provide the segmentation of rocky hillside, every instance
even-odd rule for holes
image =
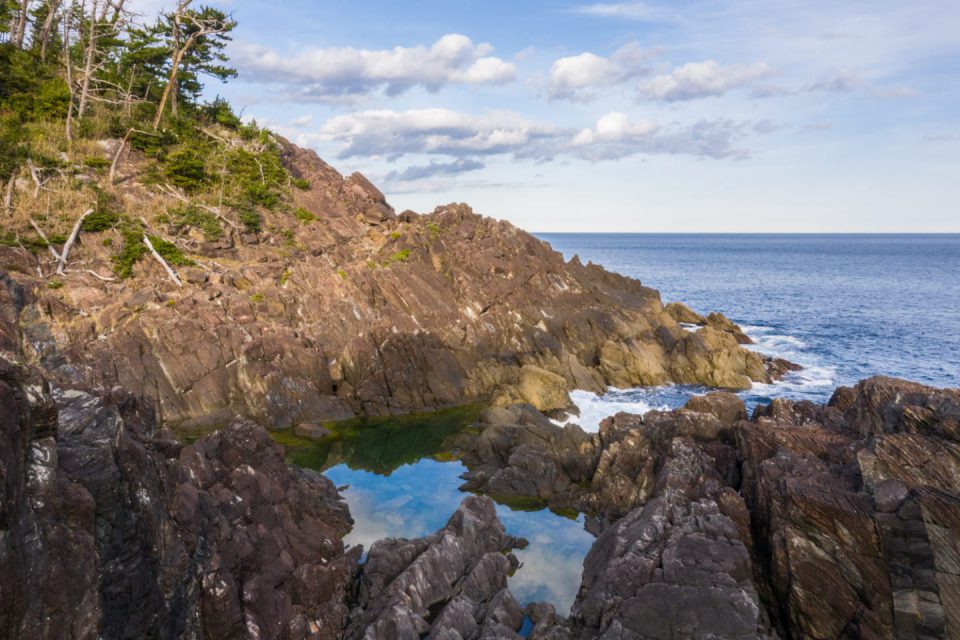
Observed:
[[[525,544],[504,530],[488,497],[468,497],[441,530],[425,538],[380,540],[361,564],[361,550],[341,543],[353,521],[332,484],[321,475],[289,466],[262,426],[241,421],[186,447],[159,426],[150,407],[120,388],[105,392],[48,380],[25,359],[16,319],[29,302],[24,288],[4,279],[0,303],[0,638],[367,638],[517,638],[526,617],[533,623],[529,639],[718,637],[755,638],[942,638],[960,635],[960,493],[960,390],[939,390],[883,377],[838,390],[828,406],[777,400],[748,419],[740,399],[723,391],[691,400],[683,410],[611,417],[595,435],[558,427],[528,405],[491,409],[461,447],[471,489],[588,512],[598,539],[584,561],[583,581],[569,619],[559,618],[550,603],[519,604],[507,587],[507,577],[518,565],[510,550]]]
[[[464,205],[442,206],[429,215],[395,214],[380,192],[358,173],[345,178],[312,153],[261,131],[252,142],[228,130],[206,130],[205,157],[224,156],[219,199],[211,166],[203,190],[190,192],[176,144],[160,164],[146,152],[104,139],[86,151],[94,155],[38,189],[26,180],[14,181],[23,232],[0,248],[0,266],[33,293],[20,316],[29,358],[62,382],[106,390],[120,384],[136,396],[152,399],[165,424],[223,423],[239,414],[278,428],[355,416],[400,413],[488,399],[502,406],[523,400],[546,412],[569,408],[568,390],[682,382],[741,390],[783,372],[781,366],[739,346],[746,336],[722,316],[702,318],[679,306],[666,311],[656,291],[596,266],[565,260],[546,244],[508,224],[477,215]],[[77,184],[100,195],[70,248],[66,269],[56,268],[83,203],[46,215],[34,228],[46,229],[48,249],[23,220]],[[150,237],[170,272],[144,247]],[[692,332],[677,324],[692,317],[704,327]],[[114,177],[101,167],[112,158],[117,160]]]

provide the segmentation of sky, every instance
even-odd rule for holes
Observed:
[[[878,0],[612,2],[517,0],[440,0],[398,1],[222,0],[209,3],[232,13],[239,24],[228,52],[240,76],[224,85],[211,80],[206,92],[226,97],[248,117],[313,150],[344,174],[360,171],[379,186],[396,209],[426,212],[449,202],[468,202],[477,211],[533,231],[610,232],[960,232],[960,1]],[[145,13],[174,2],[134,0]]]

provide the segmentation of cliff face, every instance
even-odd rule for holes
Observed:
[[[379,191],[358,173],[345,179],[311,152],[283,143],[286,169],[311,185],[293,194],[302,223],[288,213],[271,213],[259,235],[226,225],[224,236],[211,242],[191,226],[161,226],[159,230],[196,263],[176,268],[185,285],[178,288],[152,259],[136,263],[132,280],[106,282],[92,274],[109,274],[111,257],[123,240],[117,230],[83,233],[71,256],[81,267],[68,270],[61,288],[44,290],[21,316],[32,357],[63,380],[107,389],[120,384],[135,394],[156,400],[163,421],[218,423],[240,414],[276,427],[354,416],[400,413],[485,399],[502,405],[524,400],[547,412],[568,407],[568,390],[681,382],[740,389],[780,371],[737,343],[743,340],[733,324],[707,323],[696,332],[686,331],[662,306],[658,293],[638,282],[577,261],[566,262],[546,244],[504,222],[481,217],[464,205],[443,206],[430,215],[394,214]],[[128,209],[182,206],[174,197],[140,183],[136,153],[125,164],[120,196]],[[0,261],[18,279],[30,285],[38,260],[20,249],[0,248]]]

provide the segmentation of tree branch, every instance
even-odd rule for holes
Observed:
[[[88,209],[78,218],[67,241],[64,245],[59,258],[57,272],[58,275],[63,275],[66,267],[70,250],[77,239],[83,222],[85,218],[93,213],[95,209]]]
[[[182,287],[182,283],[174,270],[156,250],[148,237],[145,233],[143,236],[143,241],[154,257],[161,265],[165,270],[170,278],[179,286]]]

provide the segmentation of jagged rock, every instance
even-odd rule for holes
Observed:
[[[709,314],[706,320],[706,325],[727,333],[733,336],[739,344],[754,344],[754,341],[741,330],[739,326],[734,323],[721,313],[714,312]]]
[[[679,302],[671,302],[665,306],[665,310],[676,322],[680,323],[698,325],[703,325],[707,324],[707,319],[703,316],[693,311],[685,305]]]
[[[332,484],[319,474],[286,466],[280,449],[261,427],[241,421],[186,448],[157,428],[152,410],[120,389],[98,395],[74,388],[49,388],[35,370],[0,356],[0,562],[0,638],[229,638],[243,636],[270,638],[337,638],[347,622],[348,599],[361,549],[345,553],[341,540],[352,524],[349,515]]]
[[[601,533],[585,562],[584,580],[570,619],[538,624],[536,637],[621,638],[695,637],[930,638],[956,637],[960,631],[960,453],[956,439],[959,390],[940,390],[888,378],[871,378],[852,388],[839,388],[827,406],[777,399],[747,421],[740,401],[728,394],[710,394],[672,412],[652,411],[641,417],[621,413],[603,422],[599,434],[571,437],[527,408],[501,409],[481,421],[480,447],[464,451],[470,487],[537,497],[546,503],[601,514]]]
[[[507,574],[518,565],[516,559],[510,552],[519,542],[505,533],[490,498],[470,497],[465,499],[443,529],[423,539],[387,539],[376,542],[371,548],[360,579],[358,603],[346,637],[373,640],[416,640],[424,636],[468,640],[482,638],[516,638],[523,619],[522,610],[506,587]]]

